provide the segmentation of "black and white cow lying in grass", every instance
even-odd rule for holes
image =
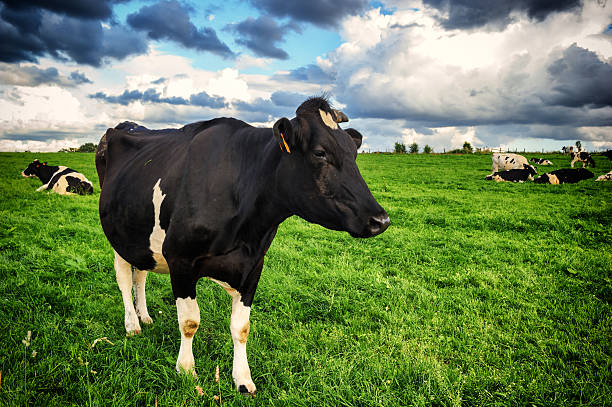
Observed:
[[[530,165],[525,157],[517,154],[507,153],[492,153],[492,165],[491,176],[494,176],[495,173],[499,171],[517,169],[523,170],[525,165],[531,167],[536,175],[537,173],[536,168]]]
[[[523,169],[514,169],[502,171],[499,171],[485,177],[485,180],[493,180],[497,182],[524,182],[528,180],[533,181],[533,175],[536,175],[536,172],[532,165],[524,164]]]
[[[612,171],[611,171],[607,173],[599,176],[596,180],[597,181],[612,181]]]
[[[40,162],[37,158],[20,174],[25,177],[37,177],[44,183],[37,191],[50,190],[62,195],[78,194],[85,195],[93,193],[93,187],[91,182],[82,174],[65,166],[53,166],[47,165],[47,162]]]
[[[544,174],[537,178],[534,182],[539,184],[542,183],[556,184],[569,183],[576,183],[583,180],[589,179],[594,177],[594,174],[585,168],[571,169],[561,169]]]
[[[583,167],[587,167],[589,165],[594,168],[595,167],[595,163],[593,159],[589,153],[584,151],[580,151],[582,152],[572,152],[571,155],[572,160],[570,164],[573,169],[575,163],[577,162],[581,162],[583,163]]]
[[[530,162],[540,165],[551,165],[554,164],[550,161],[546,159],[542,158],[532,158],[531,157]]]

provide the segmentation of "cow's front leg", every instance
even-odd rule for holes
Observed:
[[[233,370],[232,375],[237,388],[243,395],[250,395],[254,397],[256,393],[256,387],[252,380],[247,358],[246,345],[250,328],[249,316],[250,318],[250,307],[243,304],[241,295],[235,290],[226,290],[232,297],[232,312],[231,316],[230,327],[234,348]]]
[[[147,271],[134,268],[133,275],[132,273],[134,290],[135,307],[137,315],[140,317],[141,322],[145,324],[149,324],[154,323],[148,312],[146,301],[145,285],[146,283]]]
[[[195,363],[192,348],[193,337],[198,329],[200,322],[200,311],[194,294],[194,298],[189,297],[185,298],[176,298],[176,302],[179,328],[181,336],[181,342],[176,367],[177,371],[182,372],[189,372],[196,376]]]
[[[126,261],[115,251],[115,256],[114,265],[116,273],[116,277],[119,288],[122,294],[125,314],[124,321],[125,328],[128,335],[139,334],[141,329],[132,299],[132,272],[131,265]]]

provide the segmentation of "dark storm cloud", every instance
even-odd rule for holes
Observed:
[[[73,0],[1,0],[7,7],[20,10],[31,8],[42,8],[59,14],[63,14],[74,17],[90,19],[98,19],[105,20],[112,16],[112,5],[116,3],[120,3],[128,0],[89,0],[85,1]]]
[[[499,28],[504,28],[512,21],[510,16],[511,12],[524,12],[533,20],[542,21],[552,14],[558,12],[568,11],[582,6],[582,0],[558,0],[554,1],[546,0],[509,0],[501,1],[479,0],[422,0],[425,4],[448,13],[448,17],[441,20],[442,25],[448,29],[468,29],[482,27],[487,25]]]
[[[573,44],[564,52],[563,57],[549,64],[548,71],[552,78],[552,95],[543,96],[543,100],[550,104],[571,107],[585,107],[598,108],[612,105],[612,65],[603,61],[593,52]]]
[[[16,62],[25,61],[36,62],[38,57],[49,55],[63,61],[72,60],[78,63],[99,67],[106,57],[113,57],[117,59],[122,59],[130,55],[145,53],[148,45],[142,35],[118,24],[111,25],[109,29],[104,29],[98,21],[86,19],[79,19],[50,12],[45,10],[28,8],[22,9],[12,9],[0,4],[0,62]]]
[[[251,0],[251,3],[257,8],[273,16],[282,18],[288,17],[297,22],[307,22],[322,27],[336,27],[344,17],[358,14],[365,10],[368,5],[368,0],[338,0],[334,1],[324,0],[297,1],[277,0]]]
[[[302,67],[292,70],[286,75],[278,75],[276,76],[291,80],[307,82],[313,83],[324,84],[330,84],[335,82],[335,73],[328,73],[322,70],[319,66],[314,64],[311,64],[304,67]]]
[[[127,22],[132,28],[147,32],[148,37],[155,40],[165,39],[177,42],[187,48],[211,52],[224,57],[233,57],[234,55],[227,45],[219,40],[214,29],[207,27],[198,29],[191,21],[189,14],[189,9],[175,0],[170,1],[162,1],[153,5],[143,7],[136,13],[128,15]]]
[[[239,36],[235,41],[237,43],[247,47],[258,56],[263,57],[267,57],[285,60],[290,56],[282,49],[277,47],[278,43],[283,42],[285,36],[290,30],[301,33],[300,27],[293,23],[278,25],[274,18],[267,16],[263,16],[256,19],[250,17],[243,21],[238,23],[228,25],[223,29],[235,33]]]
[[[127,91],[126,89],[122,94],[114,96],[99,92],[89,95],[90,98],[102,100],[108,103],[124,105],[128,105],[132,102],[139,101],[143,103],[158,103],[176,105],[191,105],[203,107],[218,108],[222,108],[227,106],[225,99],[221,97],[211,97],[205,91],[197,94],[191,95],[189,99],[181,97],[163,97],[157,90],[150,88],[143,92],[138,90]]]

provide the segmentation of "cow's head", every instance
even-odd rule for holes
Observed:
[[[274,123],[273,132],[283,153],[278,169],[279,173],[279,186],[288,201],[289,209],[306,220],[323,226],[330,229],[347,231],[354,237],[370,237],[384,232],[389,224],[389,217],[383,208],[376,202],[362,177],[356,164],[357,151],[362,141],[362,135],[354,129],[342,130],[338,124],[349,120],[344,113],[332,109],[324,98],[311,98],[304,102],[296,111],[297,117],[291,120],[283,118]]]
[[[537,173],[537,171],[534,166],[527,164],[523,164],[524,169],[526,169],[530,175],[536,175]]]
[[[39,176],[41,167],[47,165],[47,162],[41,162],[37,159],[36,158],[33,162],[28,165],[28,167],[20,174],[24,177],[37,177]]]

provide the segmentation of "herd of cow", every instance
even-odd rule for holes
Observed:
[[[569,153],[571,157],[570,168],[566,168],[546,173],[534,179],[537,172],[536,168],[532,165],[529,162],[539,165],[552,165],[551,161],[540,158],[533,158],[529,161],[523,156],[518,154],[505,153],[494,153],[492,156],[492,173],[484,178],[487,180],[493,180],[499,182],[524,182],[529,180],[539,184],[553,184],[574,183],[595,177],[593,173],[585,168],[590,165],[593,169],[595,166],[595,162],[589,153],[584,151],[573,152],[573,151]],[[608,181],[612,180],[612,170],[606,174],[599,176],[595,181]],[[602,154],[612,161],[612,150],[609,150]],[[573,169],[576,162],[583,164],[581,168]]]
[[[223,118],[189,124],[180,129],[150,130],[131,122],[125,122],[107,131],[99,143],[95,160],[100,186],[99,212],[102,228],[114,251],[114,267],[125,310],[124,326],[128,335],[141,333],[141,325],[153,322],[147,310],[145,284],[148,271],[169,274],[177,311],[181,341],[175,369],[196,375],[191,343],[200,323],[200,312],[196,299],[196,283],[201,278],[207,278],[219,284],[232,298],[230,329],[234,350],[232,377],[239,392],[255,397],[256,387],[252,380],[245,349],[250,327],[250,309],[263,266],[264,258],[280,224],[289,217],[295,215],[329,229],[348,232],[352,237],[367,238],[383,233],[391,223],[388,215],[373,197],[356,164],[357,151],[363,139],[358,130],[341,128],[338,124],[349,121],[345,114],[331,108],[325,98],[310,98],[299,106],[293,119],[281,118],[270,128],[256,128],[240,120]],[[94,188],[84,175],[68,168],[34,160],[21,174],[26,177],[37,176],[44,184],[37,190],[51,190],[61,194],[91,194]],[[533,178],[537,171],[524,157],[513,154],[494,154],[491,179],[524,181]],[[553,171],[538,178],[535,182],[561,183],[593,177],[587,169]],[[581,153],[572,160],[594,165],[591,157]],[[539,160],[538,165],[550,165],[549,160]]]

